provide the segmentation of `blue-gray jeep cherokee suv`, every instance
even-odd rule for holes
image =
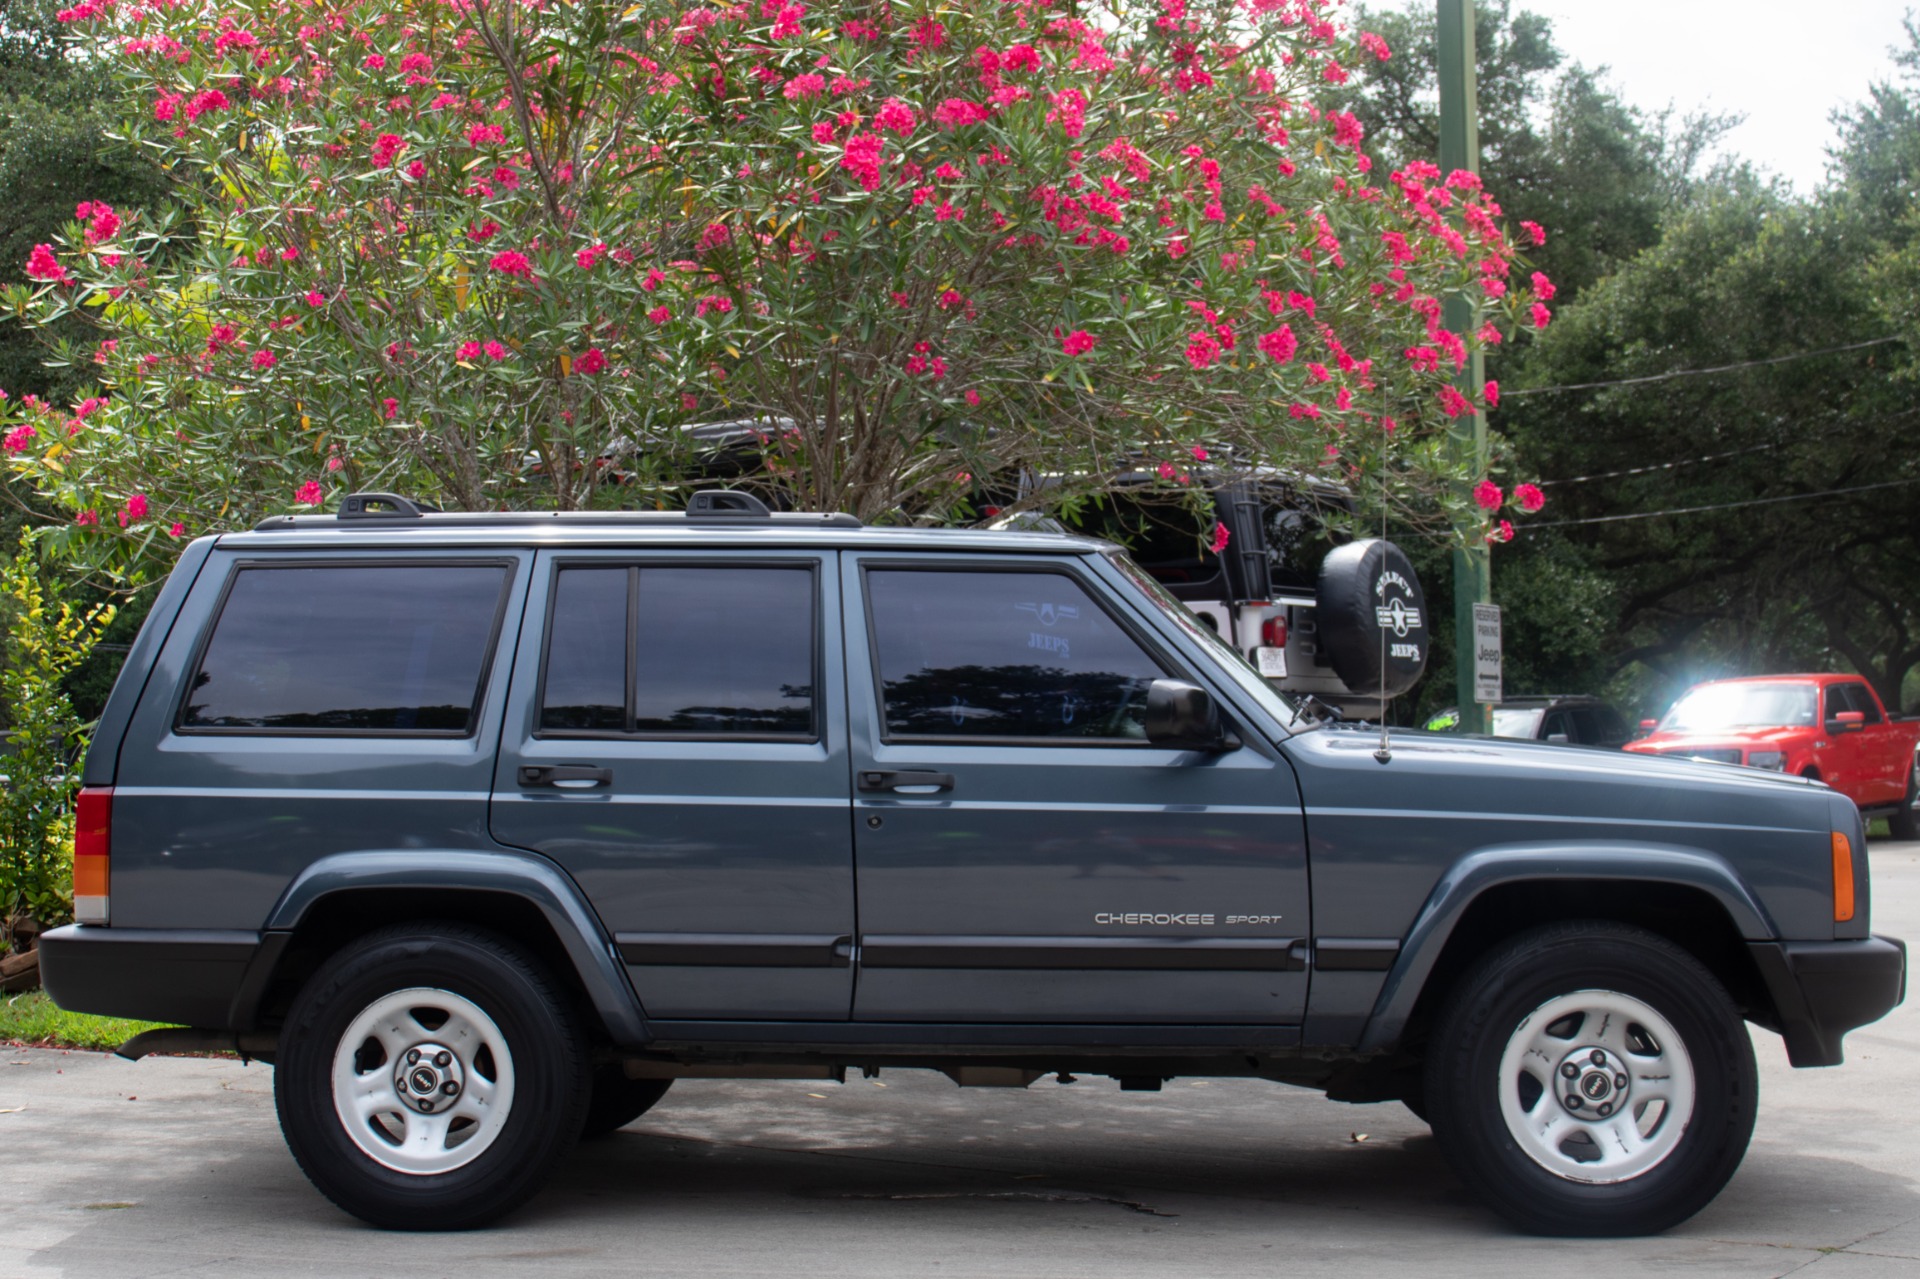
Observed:
[[[1356,729],[1311,721],[1109,544],[1049,534],[863,528],[845,516],[779,515],[720,493],[679,514],[496,516],[426,513],[399,498],[356,494],[337,515],[289,517],[189,545],[160,594],[102,717],[86,767],[76,851],[80,922],[42,940],[47,989],[67,1008],[178,1023],[122,1050],[225,1045],[274,1063],[278,1111],[291,1152],[322,1193],[368,1222],[409,1229],[484,1225],[532,1195],[575,1141],[631,1122],[680,1077],[832,1077],[882,1067],[936,1068],[963,1085],[1021,1085],[1053,1070],[1108,1075],[1135,1089],[1181,1075],[1249,1075],[1414,1109],[1476,1192],[1522,1228],[1569,1235],[1658,1231],[1695,1213],[1734,1173],[1756,1119],[1756,1066],[1743,1018],[1779,1032],[1795,1066],[1839,1064],[1843,1033],[1882,1015],[1904,996],[1904,946],[1870,934],[1865,831],[1851,802],[1818,784],[1755,771],[1541,745]]]

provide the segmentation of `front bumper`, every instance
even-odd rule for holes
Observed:
[[[1904,1000],[1906,989],[1906,946],[1902,940],[1876,935],[1867,939],[1824,942],[1753,942],[1748,946],[1772,1000],[1791,1064],[1796,1067],[1829,1066],[1843,1063],[1842,1041],[1846,1032],[1880,1019]]]
[[[230,1029],[236,1025],[236,1002],[247,985],[248,970],[261,948],[262,934],[253,931],[141,929],[69,925],[46,932],[39,940],[41,980],[49,996],[62,1008],[73,1011],[212,1029]]]

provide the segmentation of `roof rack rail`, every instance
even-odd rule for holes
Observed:
[[[370,491],[351,494],[342,499],[337,518],[343,521],[351,520],[401,518],[418,519],[430,512],[437,513],[438,508],[393,493]]]
[[[309,531],[362,522],[389,530],[402,527],[444,529],[544,525],[656,526],[695,523],[746,527],[761,523],[788,526],[847,528],[863,527],[863,522],[851,514],[834,512],[774,512],[757,495],[735,490],[702,490],[692,494],[684,511],[519,512],[443,512],[427,503],[387,492],[362,492],[344,496],[337,514],[281,515],[265,517],[254,526],[254,532]]]

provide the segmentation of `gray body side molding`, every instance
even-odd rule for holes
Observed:
[[[1438,881],[1410,931],[1376,1001],[1359,1046],[1362,1051],[1386,1050],[1399,1042],[1428,977],[1463,914],[1479,896],[1494,886],[1522,882],[1613,880],[1662,883],[1703,890],[1718,902],[1743,940],[1760,941],[1777,938],[1775,926],[1753,893],[1724,859],[1705,852],[1673,846],[1585,844],[1576,847],[1509,845],[1480,850],[1459,860]]]
[[[523,899],[540,910],[557,935],[609,1036],[622,1048],[641,1048],[652,1039],[643,1011],[607,934],[571,879],[551,863],[535,855],[507,850],[495,851],[398,849],[337,854],[312,863],[295,879],[272,912],[267,925],[268,933],[291,933],[318,900],[340,891],[378,889],[436,889],[503,893]]]

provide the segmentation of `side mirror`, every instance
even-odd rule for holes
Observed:
[[[1189,682],[1170,679],[1155,679],[1149,687],[1144,724],[1148,741],[1153,745],[1184,750],[1219,752],[1236,748],[1241,744],[1223,730],[1217,706],[1208,691]]]
[[[1827,721],[1825,728],[1829,734],[1834,735],[1864,729],[1865,713],[1858,711],[1841,711],[1836,713]]]
[[[1544,740],[1550,743],[1569,744],[1570,740],[1569,735],[1563,732],[1548,734]]]

